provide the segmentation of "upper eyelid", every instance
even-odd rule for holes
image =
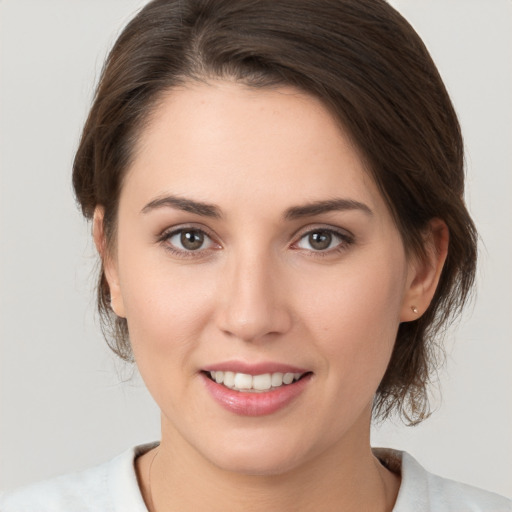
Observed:
[[[302,250],[313,253],[317,256],[326,256],[334,253],[342,249],[346,249],[350,246],[353,245],[356,239],[354,235],[345,229],[332,227],[319,226],[314,228],[308,228],[303,231],[299,231],[299,234],[294,237],[294,241],[288,246],[294,250]],[[331,233],[337,238],[338,236],[339,242],[335,247],[324,250],[311,250],[299,247],[300,242],[307,236],[313,233],[322,231]]]
[[[326,231],[331,232],[342,237],[355,238],[354,234],[347,229],[330,225],[322,224],[317,225],[304,227],[296,231],[293,236],[294,239],[299,239],[311,233],[319,231]]]
[[[180,258],[191,259],[203,258],[203,257],[211,255],[211,253],[217,249],[222,248],[221,244],[213,237],[203,227],[199,228],[195,226],[178,225],[163,230],[160,234],[156,236],[156,242],[164,247],[165,250]],[[209,247],[202,248],[195,250],[186,250],[188,249],[178,247],[169,241],[170,239],[184,231],[197,231],[202,232],[209,241],[208,243]]]
[[[167,237],[185,230],[198,231],[202,232],[210,238],[212,239],[216,238],[212,231],[205,226],[192,223],[177,225],[176,226],[168,227],[162,230],[157,236],[160,238]]]
[[[209,251],[217,249],[222,246],[217,237],[209,232],[210,231],[203,226],[199,227],[197,225],[190,224],[186,225],[179,225],[166,228],[156,235],[155,239],[158,244],[168,245],[169,251],[172,247],[173,252],[177,253],[193,255],[199,256],[200,254],[204,254]],[[210,247],[203,248],[193,251],[179,248],[170,242],[170,239],[180,233],[187,230],[192,231],[198,231],[204,233],[205,237],[209,240],[208,244]]]

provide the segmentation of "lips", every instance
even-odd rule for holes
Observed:
[[[237,415],[250,416],[268,415],[286,407],[305,390],[312,377],[312,372],[301,368],[274,363],[267,363],[252,365],[239,362],[227,362],[205,368],[201,373],[202,379],[212,398],[225,409]]]

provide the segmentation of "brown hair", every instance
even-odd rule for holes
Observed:
[[[435,217],[445,220],[450,232],[449,252],[436,293],[428,310],[418,320],[401,324],[389,366],[377,392],[373,411],[384,418],[397,408],[409,423],[421,421],[428,413],[427,384],[439,352],[435,339],[466,302],[474,280],[476,261],[476,231],[464,203],[463,143],[457,118],[440,76],[423,43],[408,23],[383,0],[155,0],[146,5],[125,28],[108,56],[74,161],[73,182],[76,194],[84,215],[90,219],[97,204],[105,207],[104,228],[108,242],[115,240],[116,213],[123,177],[129,165],[137,138],[163,93],[181,83],[226,77],[257,88],[284,84],[293,85],[321,99],[348,132],[366,160],[367,166],[388,204],[408,252],[421,256],[424,252],[423,235],[429,221]],[[103,330],[112,349],[125,360],[132,360],[126,320],[115,316],[110,307],[109,291],[102,267],[98,289],[98,303]]]

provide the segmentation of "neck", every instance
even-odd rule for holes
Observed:
[[[369,442],[369,422],[365,437],[349,436],[327,452],[319,454],[301,465],[283,473],[267,475],[257,475],[236,473],[217,467],[200,455],[193,447],[177,438],[176,433],[162,427],[162,444],[137,460],[137,470],[142,491],[150,512],[163,512],[207,510],[213,512],[243,510],[249,512],[276,510],[291,510],[303,512],[329,510],[391,512],[396,498],[400,482],[399,477],[385,469],[372,454]]]

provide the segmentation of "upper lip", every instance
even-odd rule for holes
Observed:
[[[270,373],[307,373],[309,370],[292,365],[275,362],[270,362],[250,363],[242,361],[230,361],[216,363],[203,367],[202,370],[206,372],[217,371],[230,371],[236,373],[242,373],[250,375],[258,375]]]

